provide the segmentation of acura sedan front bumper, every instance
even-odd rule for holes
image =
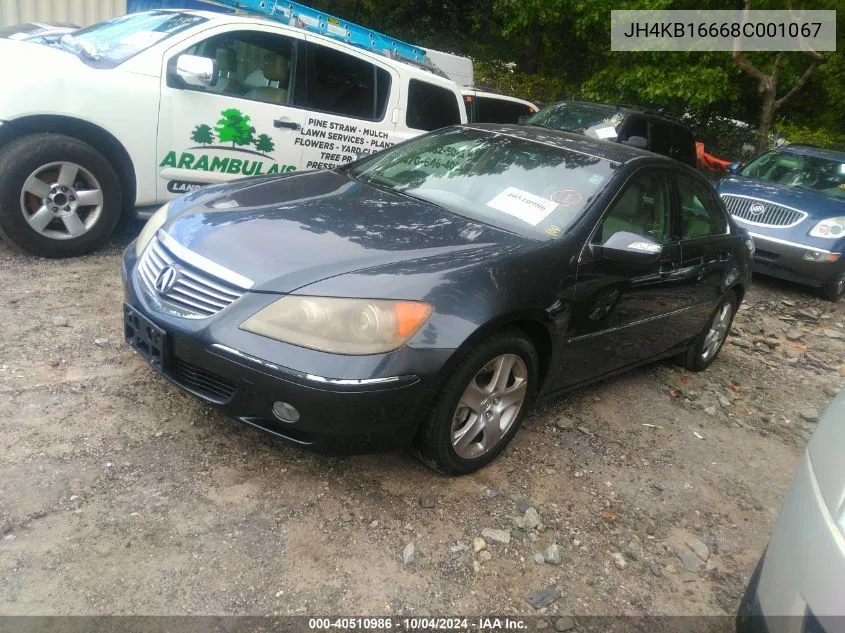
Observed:
[[[433,392],[429,387],[449,357],[448,350],[407,350],[412,362],[382,362],[387,366],[404,367],[406,371],[377,376],[361,362],[361,371],[356,376],[356,357],[336,357],[336,375],[288,367],[277,350],[286,345],[237,329],[244,314],[260,309],[268,300],[268,294],[247,293],[234,304],[210,318],[200,321],[181,318],[156,311],[149,289],[137,273],[134,243],[127,248],[123,263],[125,337],[128,344],[167,380],[239,421],[262,430],[290,443],[327,453],[346,454],[400,449],[409,446],[415,431],[419,412]],[[294,356],[301,360],[311,354],[325,362],[326,353],[296,348]]]

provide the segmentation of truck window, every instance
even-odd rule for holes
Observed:
[[[419,80],[411,79],[409,83],[408,100],[406,112],[406,125],[412,129],[429,131],[461,123],[459,104],[453,91]]]
[[[219,74],[216,82],[204,90],[209,92],[282,105],[294,102],[295,84],[293,71],[296,65],[296,41],[288,37],[268,33],[245,31],[237,31],[214,36],[187,49],[185,53],[217,60]]]
[[[649,124],[651,133],[649,137],[649,150],[663,155],[669,156],[672,150],[674,141],[673,126],[667,122],[656,120],[651,120]]]
[[[310,109],[332,114],[367,120],[380,120],[384,118],[391,82],[391,78],[389,72],[363,59],[319,44],[309,43],[309,64],[308,68],[309,86],[306,106]]]
[[[485,97],[476,97],[477,116],[476,121],[486,123],[517,123],[520,116],[524,115],[529,116],[534,113],[528,106],[508,100]]]

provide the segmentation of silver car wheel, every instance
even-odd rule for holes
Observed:
[[[726,301],[718,310],[703,343],[703,350],[701,356],[702,360],[707,361],[711,359],[718,352],[728,333],[732,315],[732,304]]]
[[[92,228],[102,215],[103,203],[102,187],[92,173],[76,163],[68,162],[55,162],[43,166],[35,170],[24,182],[20,198],[21,210],[30,227],[38,233],[48,238],[61,240],[78,238]]]
[[[496,447],[512,426],[522,407],[526,396],[528,384],[528,372],[525,362],[517,354],[503,354],[492,359],[471,380],[460,399],[453,417],[451,433],[451,441],[455,454],[464,459],[477,459]]]

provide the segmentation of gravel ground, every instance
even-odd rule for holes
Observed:
[[[108,247],[83,258],[55,262],[26,256],[0,244],[0,614],[344,614],[537,614],[524,598],[549,587],[557,591],[545,614],[732,614],[775,521],[794,468],[819,415],[845,379],[845,304],[830,305],[795,286],[755,279],[722,356],[703,374],[691,374],[670,363],[660,363],[536,407],[505,454],[482,472],[457,479],[434,474],[405,454],[328,458],[286,447],[225,417],[158,378],[122,341],[120,253],[138,227],[131,227]]]

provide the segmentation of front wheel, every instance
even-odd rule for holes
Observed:
[[[821,293],[823,298],[829,301],[836,302],[845,295],[845,267],[832,279],[827,282],[822,288]]]
[[[737,298],[733,291],[729,291],[723,297],[708,323],[702,331],[696,338],[691,348],[679,357],[680,364],[691,371],[697,372],[705,370],[714,360],[722,348],[728,336],[737,307]]]
[[[473,348],[457,366],[436,397],[433,407],[427,413],[414,444],[415,451],[423,462],[437,470],[451,474],[466,474],[479,469],[494,459],[515,435],[537,391],[538,359],[532,342],[518,330],[507,330],[495,335]]]
[[[62,257],[80,255],[102,244],[111,233],[120,219],[123,201],[120,181],[113,167],[103,155],[86,143],[68,136],[44,133],[26,136],[12,141],[0,151],[0,232],[17,246],[34,254],[49,257]]]

